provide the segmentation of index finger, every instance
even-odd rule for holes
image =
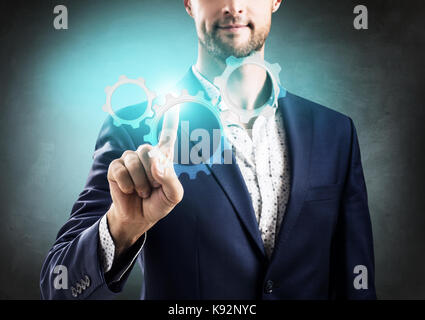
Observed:
[[[171,161],[173,160],[175,143],[177,139],[177,136],[179,124],[179,117],[180,107],[176,106],[165,112],[163,122],[162,129],[159,140],[158,145],[159,149],[166,158]]]

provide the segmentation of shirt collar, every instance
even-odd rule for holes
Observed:
[[[213,101],[218,100],[220,96],[220,92],[218,88],[204,76],[198,71],[195,65],[192,65],[192,70],[195,76],[199,81],[205,90],[207,94],[209,99]]]
[[[204,88],[209,99],[213,101],[220,101],[220,90],[210,81],[198,71],[195,65],[193,65],[192,68],[193,73],[198,80],[202,84],[200,85]],[[277,102],[273,107],[273,115],[270,119],[274,119],[274,115],[276,114],[277,106]],[[228,109],[226,106],[221,103],[220,106],[220,111],[223,111]],[[258,118],[254,121],[254,124],[259,122],[258,121],[257,122]],[[236,121],[234,124],[238,125]]]

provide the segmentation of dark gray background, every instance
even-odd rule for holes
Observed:
[[[175,80],[186,71],[196,57],[196,39],[192,21],[186,14],[181,1],[8,1],[1,1],[0,102],[0,171],[1,175],[0,194],[1,227],[0,234],[0,298],[15,299],[39,299],[39,275],[42,263],[60,227],[67,219],[73,204],[85,183],[97,134],[105,115],[101,110],[105,97],[103,88],[114,83],[120,74],[151,77],[153,87],[162,85],[163,80],[153,75],[172,69],[169,81]],[[287,0],[274,18],[265,58],[282,66],[281,81],[288,90],[348,115],[353,119],[358,131],[374,234],[377,292],[380,299],[425,299],[425,251],[424,150],[425,44],[424,4],[423,0],[411,1]],[[69,10],[69,31],[53,30],[53,6],[66,3]],[[369,30],[358,31],[353,28],[353,7],[362,3],[369,8]],[[141,279],[137,265],[121,298],[138,298]]]

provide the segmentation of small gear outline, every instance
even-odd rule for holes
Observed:
[[[106,97],[106,103],[103,105],[102,110],[110,114],[113,120],[113,124],[118,127],[124,124],[130,125],[134,129],[139,128],[141,121],[146,118],[150,118],[154,116],[152,109],[153,102],[156,97],[155,92],[149,90],[145,83],[145,79],[140,77],[136,79],[131,79],[124,75],[121,75],[118,80],[115,84],[111,86],[107,86],[105,89]],[[145,111],[139,117],[130,120],[121,118],[117,115],[113,109],[111,104],[112,96],[115,90],[119,87],[126,84],[134,84],[138,86],[145,92],[147,99],[147,105]]]
[[[178,96],[176,96],[170,93],[166,95],[164,104],[155,104],[152,108],[154,116],[147,118],[145,124],[151,129],[144,137],[144,141],[149,143],[152,145],[157,145],[158,141],[157,135],[158,126],[161,119],[169,109],[177,105],[184,103],[193,103],[201,105],[207,108],[216,118],[219,124],[221,135],[220,139],[224,144],[225,149],[227,145],[227,140],[225,136],[221,119],[221,115],[217,106],[218,100],[207,100],[203,92],[199,91],[196,95],[190,95],[186,89],[183,89]],[[189,178],[193,180],[199,172],[203,172],[209,176],[210,172],[204,163],[200,164],[182,165],[177,169],[176,174],[179,176],[184,173],[188,174]],[[222,150],[216,150],[214,154],[210,158],[216,159],[216,153]]]
[[[267,118],[274,114],[274,109],[273,107],[276,103],[278,99],[286,96],[286,90],[281,88],[279,76],[281,69],[279,63],[271,64],[263,59],[257,54],[254,54],[249,56],[240,58],[231,56],[226,59],[226,67],[223,73],[214,79],[214,84],[219,88],[221,99],[221,103],[224,103],[228,110],[223,110],[222,119],[224,123],[232,123],[233,121],[232,116],[237,118],[242,123],[248,123],[252,118],[261,114],[262,115]],[[256,65],[266,70],[271,80],[273,89],[270,97],[266,103],[262,106],[253,110],[245,110],[235,106],[230,97],[227,90],[227,83],[229,78],[234,71],[246,64],[251,64]]]

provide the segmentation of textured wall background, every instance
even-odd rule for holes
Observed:
[[[114,83],[121,74],[146,77],[152,89],[163,91],[181,76],[194,61],[196,54],[195,32],[190,18],[186,15],[181,1],[102,0],[20,1],[1,1],[0,58],[0,144],[1,200],[0,247],[0,298],[39,299],[38,281],[42,263],[60,227],[67,219],[73,203],[85,183],[96,138],[105,115],[101,109],[105,99],[104,87]],[[346,0],[288,0],[275,16],[267,48],[266,60],[282,65],[281,81],[288,90],[353,117],[358,131],[367,186],[375,240],[377,290],[380,298],[425,298],[425,255],[424,154],[425,48],[424,1],[365,0],[360,2]],[[53,28],[53,7],[58,4],[66,4],[69,11],[69,31],[58,31]],[[369,8],[369,30],[357,31],[353,28],[353,7],[362,3]],[[141,279],[137,265],[121,298],[138,298]],[[122,91],[120,103],[127,104],[140,97]]]

